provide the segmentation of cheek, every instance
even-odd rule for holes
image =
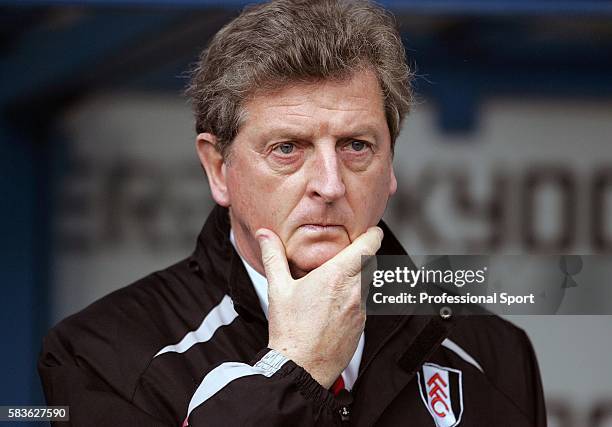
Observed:
[[[258,224],[257,215],[260,211],[259,206],[262,198],[257,196],[265,193],[262,189],[265,185],[251,168],[251,166],[236,162],[228,170],[228,189],[230,196],[230,203],[234,213],[240,217],[240,219],[250,225]]]
[[[367,177],[357,177],[356,181],[351,183],[351,191],[349,197],[352,199],[351,204],[355,218],[355,224],[361,229],[354,231],[359,234],[364,232],[367,227],[377,224],[382,217],[388,200],[390,196],[389,192],[390,184],[390,175],[388,171],[382,171],[371,175]]]
[[[230,202],[236,214],[251,227],[267,227],[276,232],[281,231],[282,226],[299,199],[299,185],[290,178],[279,176],[247,163],[248,164],[236,164],[232,166],[232,171],[228,175],[228,188],[230,192]]]

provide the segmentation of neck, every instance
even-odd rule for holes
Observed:
[[[256,240],[247,225],[235,219],[235,218],[230,207],[229,211],[230,225],[234,235],[236,249],[240,256],[255,270],[261,275],[265,276],[265,271],[261,259],[261,252],[258,244]]]

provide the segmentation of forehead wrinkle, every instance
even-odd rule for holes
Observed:
[[[266,132],[267,136],[281,136],[285,137],[292,136],[308,139],[327,134],[331,134],[332,136],[345,137],[364,135],[368,135],[377,136],[380,123],[372,118],[368,110],[364,108],[347,111],[339,109],[340,114],[325,114],[331,110],[324,109],[317,112],[285,112],[281,115],[276,115],[268,120],[265,120],[268,128]],[[385,126],[384,118],[380,116]]]
[[[368,99],[360,94],[353,95],[351,94],[345,94],[335,99],[320,99],[312,94],[296,94],[297,99],[293,102],[289,100],[279,100],[270,104],[262,105],[261,108],[265,110],[281,108],[313,110],[320,109],[331,111],[351,112],[354,111],[368,111]],[[355,103],[355,100],[366,101],[361,108],[352,108]],[[289,114],[301,114],[299,113],[286,113]],[[379,103],[382,105],[382,98]]]
[[[319,108],[329,111],[351,112],[360,112],[367,111],[367,108],[350,108],[336,107],[332,107],[320,106]]]
[[[313,116],[310,114],[303,113],[299,113],[295,112],[297,113],[287,113],[283,116],[288,117],[293,117],[291,116],[300,117],[304,117],[309,118]]]
[[[279,133],[292,134],[301,138],[308,139],[316,139],[325,136],[331,136],[335,139],[340,139],[363,136],[378,137],[379,131],[379,123],[372,120],[371,116],[364,117],[362,113],[357,115],[327,116],[321,120],[292,122],[291,120],[287,120],[283,125],[276,129],[272,130],[273,133]],[[291,113],[284,117],[306,118],[308,119],[313,116],[306,114]],[[368,112],[365,110],[355,110],[362,112]],[[385,127],[387,122],[384,122]]]
[[[289,103],[290,102],[284,103],[275,103],[271,105],[264,105],[263,107],[264,109],[275,108],[283,108],[287,107],[291,108],[294,107],[298,107],[304,104],[304,102],[302,101],[297,101],[299,102]]]

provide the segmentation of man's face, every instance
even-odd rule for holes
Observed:
[[[254,267],[263,273],[258,244],[253,234],[263,226],[274,231],[284,243],[287,258],[294,277],[300,277],[330,259],[381,218],[389,198],[395,191],[397,185],[392,166],[391,142],[378,81],[371,71],[362,71],[343,81],[325,81],[292,85],[271,93],[260,93],[245,104],[247,117],[231,146],[229,160],[224,167],[232,227],[240,253]]]

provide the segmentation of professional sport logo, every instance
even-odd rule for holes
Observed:
[[[425,363],[422,367],[421,371],[417,373],[420,393],[424,403],[434,420],[437,427],[453,427],[459,425],[463,410],[462,381],[462,372],[458,370],[429,363]]]

